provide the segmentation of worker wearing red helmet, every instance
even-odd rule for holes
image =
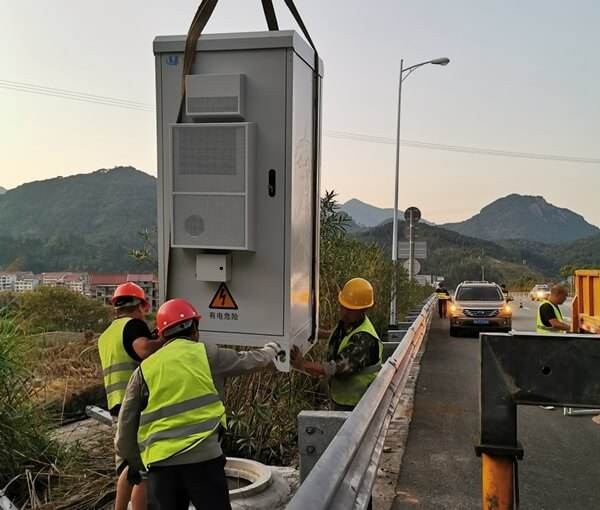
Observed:
[[[118,285],[111,300],[115,313],[115,317],[111,324],[100,336],[98,344],[109,411],[115,421],[119,413],[129,378],[142,360],[146,358],[160,347],[161,342],[155,339],[144,319],[150,307],[144,290],[132,281]],[[128,481],[128,477],[137,480],[139,474],[130,472],[124,459],[116,455],[116,468],[119,476],[115,506],[115,510],[125,510],[130,500],[134,510],[145,508],[145,488],[142,484],[134,489],[134,485]]]
[[[218,437],[219,428],[225,425],[225,410],[223,399],[225,378],[269,368],[281,348],[275,343],[268,343],[262,349],[242,352],[206,344],[199,340],[198,328],[201,317],[190,303],[182,299],[174,299],[164,303],[157,312],[156,322],[160,337],[165,340],[164,346],[135,370],[130,380],[119,417],[116,444],[118,452],[127,460],[131,468],[148,471],[148,493],[150,508],[188,508],[190,500],[196,508],[231,510],[224,468],[225,461]]]

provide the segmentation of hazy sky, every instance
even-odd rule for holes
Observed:
[[[416,141],[600,159],[600,68],[597,57],[600,46],[600,3],[596,0],[495,0],[296,0],[325,64],[323,129],[391,138],[395,136],[398,66],[401,57],[409,65],[440,56],[452,59],[448,67],[425,66],[405,80],[403,95],[402,138]],[[4,42],[0,50],[0,185],[9,188],[28,181],[129,164],[154,175],[157,169],[154,114],[7,90],[1,80],[22,82],[154,104],[154,62],[151,43],[154,35],[185,33],[199,1],[129,0],[95,2],[78,0],[0,0],[0,29]],[[437,222],[463,220],[494,199],[512,192],[542,195],[555,204],[573,209],[600,225],[600,165],[528,160],[401,147],[401,206],[418,205],[426,218]],[[354,197],[381,206],[393,205],[394,146],[323,137],[322,186],[339,192],[342,201]],[[205,32],[249,31],[266,29],[259,0],[221,0]],[[274,0],[282,28],[294,27],[282,1]]]

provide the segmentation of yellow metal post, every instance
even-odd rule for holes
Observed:
[[[482,452],[482,506],[483,510],[514,510],[514,461],[511,457],[501,456],[493,456]]]

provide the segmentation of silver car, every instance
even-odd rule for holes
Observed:
[[[457,336],[462,332],[478,333],[482,331],[492,331],[507,332],[512,329],[512,310],[499,285],[495,283],[466,281],[459,284],[455,292],[453,300],[449,307],[448,314],[450,322],[450,336]]]

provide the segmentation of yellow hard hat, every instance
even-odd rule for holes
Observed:
[[[359,310],[371,308],[374,304],[374,293],[372,285],[365,279],[361,278],[353,278],[346,283],[343,288],[338,297],[340,304],[345,308],[352,310]]]

